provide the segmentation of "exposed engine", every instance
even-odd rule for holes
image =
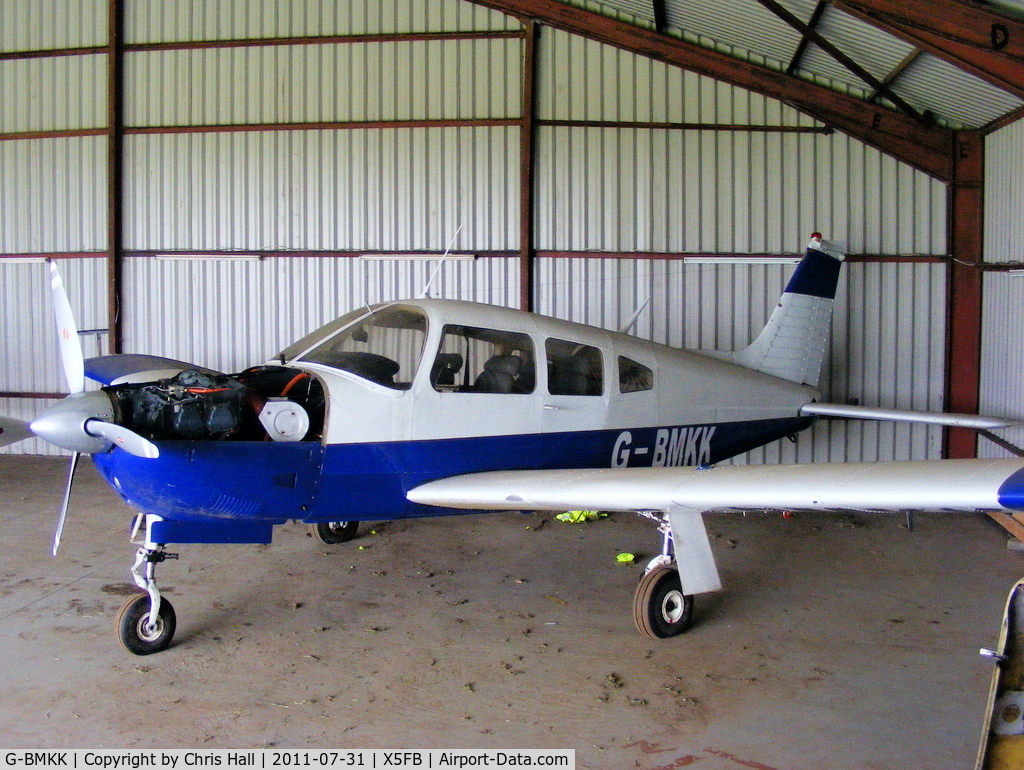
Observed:
[[[234,376],[187,369],[172,378],[152,383],[123,385],[106,389],[118,406],[118,423],[147,438],[155,440],[265,440],[286,441],[317,440],[322,436],[325,413],[325,399],[322,384],[312,375],[289,366],[254,367]]]

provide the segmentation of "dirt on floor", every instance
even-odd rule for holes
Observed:
[[[272,546],[180,545],[181,559],[159,565],[157,580],[177,611],[178,631],[170,650],[139,658],[122,650],[114,634],[114,615],[131,593],[130,512],[86,462],[78,473],[64,542],[56,560],[48,554],[67,465],[61,459],[2,456],[0,462],[0,658],[3,668],[0,708],[0,748],[572,748],[580,768],[950,768],[971,766],[977,747],[992,668],[977,648],[995,645],[1006,593],[1024,571],[1024,555],[1007,550],[1005,533],[983,515],[919,514],[909,532],[901,515],[710,514],[706,518],[726,590],[698,598],[693,628],[681,637],[658,641],[639,636],[632,622],[632,595],[645,563],[661,546],[652,522],[620,513],[586,524],[562,524],[550,514],[494,514],[363,524],[357,540],[338,546],[319,545],[299,523],[278,527]],[[634,566],[616,563],[621,551],[638,555]]]

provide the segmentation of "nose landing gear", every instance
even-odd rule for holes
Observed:
[[[179,554],[167,553],[164,545],[150,542],[147,527],[146,542],[139,548],[131,571],[136,584],[147,593],[130,597],[120,608],[116,618],[118,638],[123,648],[136,655],[147,655],[162,651],[169,646],[176,629],[176,618],[174,609],[170,602],[162,597],[155,581],[155,565],[169,559],[177,559]],[[144,522],[137,519],[135,530],[140,529]]]

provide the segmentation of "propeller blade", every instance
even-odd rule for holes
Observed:
[[[91,435],[103,437],[128,452],[136,456],[149,459],[159,458],[159,448],[151,441],[125,427],[93,418],[85,423],[86,432]]]
[[[58,342],[62,363],[70,394],[81,392],[85,389],[84,357],[74,317],[67,294],[55,262],[51,260],[50,265],[53,306],[58,335]]]
[[[29,438],[33,435],[28,427],[28,423],[10,418],[0,417],[0,446],[5,446]]]
[[[80,452],[74,452],[72,456],[68,479],[60,512],[52,548],[52,556],[56,556],[60,542],[68,510],[73,478],[80,456]]]

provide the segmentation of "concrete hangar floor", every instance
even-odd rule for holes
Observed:
[[[86,462],[80,467],[60,555],[48,554],[67,465],[62,459],[3,456],[0,460],[0,658],[3,662],[0,746],[13,748],[574,748],[581,768],[946,768],[971,766],[979,740],[992,665],[977,652],[996,643],[1006,592],[1024,572],[1024,555],[1007,550],[1005,533],[982,515],[918,515],[911,532],[893,515],[708,515],[707,519],[726,590],[698,600],[692,630],[663,642],[643,638],[633,629],[630,598],[643,567],[617,565],[616,554],[629,550],[646,562],[660,545],[653,523],[621,513],[587,525],[563,524],[550,515],[495,514],[364,525],[357,540],[338,546],[320,546],[297,524],[280,527],[271,546],[181,546],[181,561],[162,564],[161,583],[178,611],[178,632],[170,650],[139,658],[120,649],[113,620],[131,585],[130,513]]]

